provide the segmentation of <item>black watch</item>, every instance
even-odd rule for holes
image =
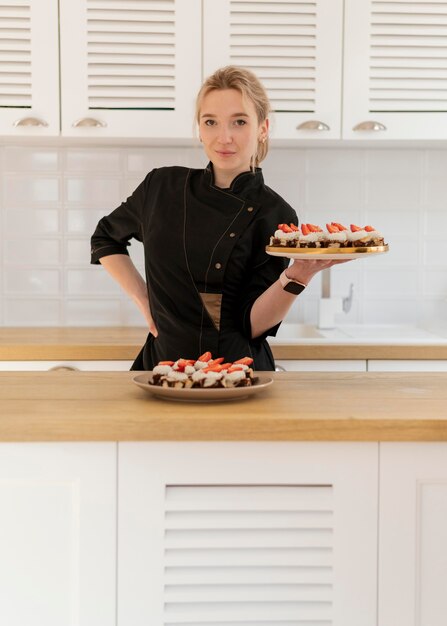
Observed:
[[[285,270],[284,270],[279,277],[279,280],[282,286],[284,291],[288,292],[295,295],[299,295],[306,287],[306,285],[294,280],[287,277]]]

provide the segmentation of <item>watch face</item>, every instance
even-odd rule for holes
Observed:
[[[300,284],[296,282],[291,281],[284,287],[284,291],[286,291],[295,295],[297,295],[301,293],[305,288],[305,286]]]

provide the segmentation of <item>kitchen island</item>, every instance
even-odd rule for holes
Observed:
[[[305,373],[300,372],[266,373],[275,383],[257,396],[241,401],[198,404],[171,402],[154,398],[132,383],[135,372],[0,372],[0,441],[204,441],[276,441],[280,440],[361,441],[447,441],[447,373],[359,373],[355,372]]]
[[[364,626],[416,623],[421,626],[442,626],[447,610],[444,586],[447,570],[447,374],[369,373],[269,373],[275,383],[258,395],[242,401],[203,404],[171,402],[154,398],[132,383],[132,372],[1,372],[0,387],[0,622],[13,626],[59,626],[63,624],[106,626],[169,626],[206,624]]]

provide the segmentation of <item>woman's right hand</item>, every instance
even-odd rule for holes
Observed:
[[[314,276],[319,272],[329,268],[335,265],[345,263],[350,261],[350,259],[331,260],[319,259],[308,259],[304,260],[296,260],[287,268],[286,273],[287,277],[296,280],[306,286]]]
[[[147,285],[145,281],[136,268],[131,259],[128,255],[120,254],[106,255],[99,260],[106,270],[117,282],[121,287],[132,299],[145,318],[147,324],[150,332],[154,337],[158,337],[158,331],[155,325],[151,312],[149,301]]]
[[[146,298],[143,300],[137,300],[136,303],[138,307],[142,313],[146,321],[149,331],[154,337],[158,337],[158,331],[152,316],[149,300]]]

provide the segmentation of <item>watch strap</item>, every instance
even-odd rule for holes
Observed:
[[[279,276],[279,280],[282,286],[284,291],[286,291],[295,295],[299,295],[307,286],[295,280],[290,278],[286,275],[285,269]]]

